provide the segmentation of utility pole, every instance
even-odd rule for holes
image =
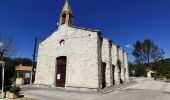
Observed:
[[[0,60],[3,60],[3,42],[0,42]],[[2,39],[1,38],[1,40],[2,40]]]
[[[33,81],[33,77],[34,67],[36,54],[37,43],[38,41],[38,37],[35,37],[34,46],[33,56],[32,61],[32,69],[31,74],[30,83],[31,85]]]
[[[1,97],[2,95],[2,100],[4,100],[4,92],[3,94],[4,90],[3,92],[4,86],[4,75],[5,63],[4,61],[0,61],[0,65],[2,68],[2,88],[1,92],[2,90]]]

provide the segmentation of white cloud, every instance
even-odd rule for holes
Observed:
[[[0,41],[0,47],[4,46],[3,45],[2,41],[1,43]]]
[[[124,46],[127,48],[132,48],[130,44],[128,44]]]

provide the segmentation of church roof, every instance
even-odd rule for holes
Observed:
[[[102,33],[98,30],[94,30],[89,28],[80,27],[76,26],[70,26],[68,27],[79,29],[89,31],[94,32],[96,32],[100,34]]]
[[[66,0],[65,4],[63,8],[62,12],[67,12],[71,14],[72,16],[73,14],[68,0]]]

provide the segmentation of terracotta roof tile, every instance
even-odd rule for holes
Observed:
[[[14,69],[16,69],[16,71],[32,71],[32,66],[18,66]]]

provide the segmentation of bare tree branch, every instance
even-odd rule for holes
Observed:
[[[7,57],[15,55],[18,49],[18,48],[14,40],[14,37],[13,36],[8,34],[0,33],[0,42],[2,45],[0,47],[0,60],[3,60],[4,57]]]

